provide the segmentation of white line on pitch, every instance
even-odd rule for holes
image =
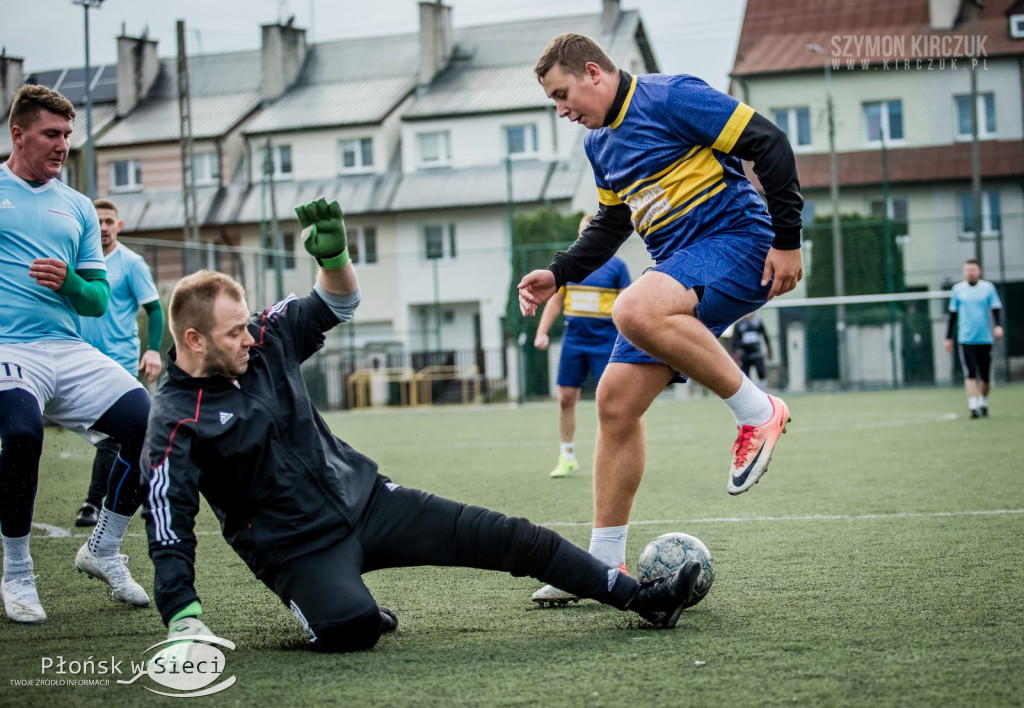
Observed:
[[[798,521],[866,520],[913,518],[932,518],[966,516],[1024,515],[1024,509],[1000,509],[998,510],[985,510],[950,512],[908,512],[848,515],[825,515],[821,514],[809,515],[699,518],[685,519],[647,520],[629,521],[630,526],[707,523],[738,523],[761,522]],[[592,522],[547,522],[539,525],[549,527],[584,527],[591,526]]]

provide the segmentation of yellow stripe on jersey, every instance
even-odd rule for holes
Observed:
[[[598,197],[599,203],[608,206],[614,206],[622,203],[622,201],[617,193],[615,191],[598,188]]]
[[[631,101],[633,94],[637,84],[638,75],[633,75],[629,89],[619,113],[614,121],[608,126],[612,130],[616,129],[621,124],[624,119]]]
[[[749,106],[743,103],[739,103],[735,110],[716,140],[712,146],[713,149],[727,153],[731,152],[738,139],[754,114],[754,110]]]
[[[725,187],[723,167],[711,148],[700,147],[659,175],[659,179],[650,185],[623,196],[623,200],[630,206],[635,229],[643,237],[688,212],[714,194],[718,193]]]
[[[569,284],[564,287],[563,311],[566,316],[611,319],[613,302],[621,291],[617,289],[588,286],[576,284]]]

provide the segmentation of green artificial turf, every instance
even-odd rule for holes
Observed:
[[[197,583],[210,629],[238,646],[224,652],[233,687],[197,700],[207,705],[752,706],[1020,706],[1024,692],[1024,488],[1020,479],[1024,449],[1024,385],[995,389],[989,419],[968,420],[962,391],[951,388],[788,397],[793,420],[763,481],[736,499],[724,491],[734,429],[728,410],[714,398],[657,401],[647,416],[648,468],[634,507],[628,552],[631,568],[646,541],[666,531],[682,530],[702,538],[714,555],[717,581],[705,601],[684,613],[675,631],[652,631],[628,614],[588,601],[567,608],[535,609],[529,599],[538,582],[485,571],[435,568],[392,569],[366,576],[380,603],[396,611],[401,625],[372,651],[348,655],[319,655],[303,650],[304,635],[295,619],[227,548],[208,509],[199,518]],[[136,610],[109,600],[102,585],[74,572],[72,559],[85,537],[71,524],[88,483],[92,449],[71,433],[48,428],[34,522],[32,545],[40,595],[50,621],[37,627],[0,621],[0,705],[52,706],[133,705],[172,701],[145,689],[167,690],[145,675],[131,685],[24,686],[14,682],[89,678],[130,679],[129,664],[166,635],[155,608]],[[591,507],[590,473],[596,424],[594,402],[582,402],[578,411],[580,471],[568,480],[548,479],[558,454],[557,404],[376,411],[328,415],[336,434],[380,462],[382,471],[402,484],[497,509],[548,525],[584,547],[588,544]],[[123,660],[122,676],[62,675],[41,670],[42,658]],[[135,520],[124,545],[135,577],[149,590],[153,579],[141,522]]]

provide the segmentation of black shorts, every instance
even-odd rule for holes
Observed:
[[[965,379],[979,379],[987,384],[990,380],[992,344],[965,344],[961,343],[959,347],[960,351],[960,359]]]
[[[741,356],[740,369],[749,377],[751,369],[756,369],[759,379],[763,381],[766,377],[766,372],[765,361],[763,355],[758,355],[754,356]]]

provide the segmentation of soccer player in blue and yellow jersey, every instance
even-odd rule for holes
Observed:
[[[784,401],[759,390],[741,371],[716,339],[730,324],[776,295],[791,291],[802,276],[800,237],[802,203],[792,150],[784,133],[748,106],[690,76],[651,75],[635,77],[619,69],[593,39],[579,34],[564,34],[551,41],[535,65],[535,74],[561,116],[588,129],[584,145],[596,177],[600,212],[569,249],[556,255],[549,268],[528,273],[519,284],[520,309],[529,316],[565,282],[578,281],[609,259],[635,228],[656,264],[618,297],[612,315],[621,335],[598,389],[599,428],[594,470],[595,516],[590,551],[614,566],[624,562],[627,524],[634,496],[642,477],[645,457],[643,413],[668,383],[686,375],[720,396],[734,413],[739,433],[732,449],[727,489],[732,495],[746,491],[761,477],[790,415]],[[768,207],[745,176],[740,159],[750,159],[765,191]]]
[[[143,258],[120,243],[118,237],[124,224],[113,201],[102,198],[93,201],[99,219],[101,243],[106,266],[110,295],[107,312],[101,317],[80,317],[80,329],[83,339],[117,362],[133,376],[141,374],[150,382],[155,381],[162,369],[160,350],[164,326],[164,314],[150,269]],[[93,526],[97,522],[111,471],[117,463],[120,447],[109,437],[97,443],[90,484],[85,502],[79,510],[75,522],[76,526]],[[148,316],[148,347],[140,354],[141,344],[136,317],[141,306]]]
[[[29,540],[43,438],[43,416],[93,441],[107,435],[121,445],[126,464],[112,481],[97,525],[75,559],[78,570],[110,584],[115,598],[140,607],[150,604],[145,591],[132,578],[118,549],[128,523],[141,502],[138,468],[150,405],[149,393],[124,369],[80,338],[78,315],[97,317],[106,311],[109,295],[96,212],[88,198],[56,180],[66,159],[75,110],[62,94],[45,87],[27,84],[16,92],[8,120],[14,147],[8,161],[0,166],[0,299],[4,309],[0,322],[0,530],[3,548],[3,579],[0,587],[7,616],[15,622],[38,623],[47,620],[37,593]]]
[[[560,452],[557,466],[549,475],[554,478],[565,478],[579,467],[575,454],[576,405],[589,372],[598,383],[611,355],[618,332],[612,320],[612,307],[619,293],[631,284],[627,266],[620,258],[614,257],[578,283],[566,283],[545,305],[534,340],[535,347],[546,351],[550,343],[548,333],[560,313],[564,311],[566,321],[558,370]],[[586,215],[580,222],[580,232],[591,220],[593,215]]]
[[[964,281],[954,284],[948,308],[949,316],[945,345],[947,353],[952,353],[955,334],[959,345],[960,360],[963,369],[965,390],[972,419],[988,415],[988,394],[990,390],[991,350],[995,339],[1003,338],[1003,329],[1000,323],[1002,305],[994,284],[981,278],[981,268],[978,260],[968,259],[963,267]]]

